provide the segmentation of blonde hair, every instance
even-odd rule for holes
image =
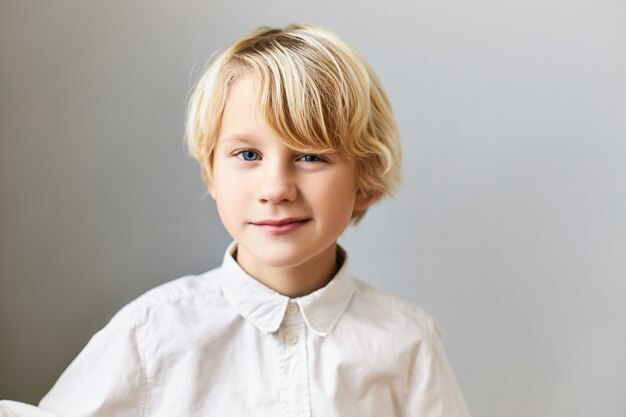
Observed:
[[[210,188],[212,183],[212,159],[220,128],[221,118],[230,89],[241,76],[251,74],[259,80],[258,102],[269,125],[287,147],[300,152],[339,152],[354,161],[356,167],[357,189],[366,195],[371,203],[394,193],[394,184],[400,180],[401,153],[398,128],[386,95],[378,79],[366,61],[351,47],[330,31],[308,24],[293,24],[281,29],[262,27],[245,36],[214,58],[195,86],[189,101],[186,125],[186,140],[189,153],[199,162],[204,183]],[[357,224],[365,213],[367,209],[352,213],[352,223]]]

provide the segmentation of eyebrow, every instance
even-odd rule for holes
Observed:
[[[224,143],[228,144],[233,143],[242,143],[251,145],[256,146],[260,146],[259,143],[264,141],[253,134],[239,133],[235,133],[217,138],[219,139],[216,141],[223,145]],[[337,151],[323,152],[321,151],[313,151],[309,153],[323,155],[329,157],[335,154],[339,152]]]
[[[251,143],[255,143],[258,139],[252,135],[244,134],[233,134],[220,138],[220,140],[218,141],[225,142],[236,142]]]

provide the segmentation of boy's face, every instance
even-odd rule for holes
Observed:
[[[316,257],[335,250],[335,242],[349,224],[353,210],[364,210],[368,201],[357,191],[355,165],[337,153],[319,155],[298,153],[285,146],[269,127],[256,103],[256,89],[254,77],[242,77],[232,88],[223,113],[220,132],[213,158],[213,184],[210,191],[216,202],[220,217],[226,229],[238,243],[238,252],[245,252],[245,258],[256,263],[253,269],[270,268],[294,268],[314,261]],[[266,223],[285,221],[294,223],[275,226]]]

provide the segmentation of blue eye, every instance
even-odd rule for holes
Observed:
[[[236,154],[239,158],[244,160],[247,161],[255,161],[259,159],[259,156],[257,152],[250,150],[242,150]]]
[[[301,158],[306,162],[322,162],[323,160],[319,156],[310,154],[306,154],[308,155],[303,155]]]

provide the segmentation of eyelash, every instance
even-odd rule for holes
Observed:
[[[235,152],[233,156],[236,156],[243,161],[248,162],[254,162],[259,160],[260,159],[249,160],[241,158],[244,153],[249,152],[256,154],[258,157],[259,153],[258,152],[252,149],[242,149]],[[299,156],[299,158],[306,157],[312,157],[317,158],[317,160],[311,161],[304,161],[311,163],[326,162],[326,160],[322,157],[318,155],[312,154],[304,154]]]

